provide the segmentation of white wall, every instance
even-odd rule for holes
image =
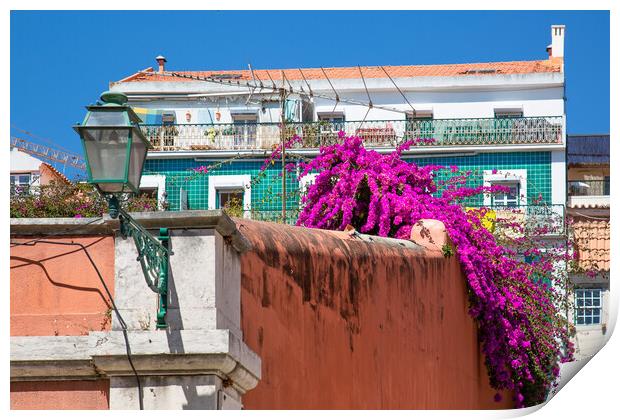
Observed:
[[[15,148],[11,148],[10,153],[10,169],[11,173],[18,172],[39,172],[40,166],[43,162],[39,159],[35,158],[30,155]]]
[[[431,92],[408,92],[404,94],[417,111],[425,111],[432,110],[434,118],[438,119],[451,118],[493,118],[495,108],[522,108],[524,116],[560,116],[564,114],[563,88],[554,87],[529,90]],[[404,111],[410,111],[411,107],[407,104],[399,92],[371,92],[371,98],[374,104],[397,108]],[[347,120],[362,120],[368,109],[364,106],[353,105],[341,103],[336,106],[336,111],[344,112]],[[387,120],[392,119],[399,120],[405,118],[404,114],[380,109],[372,108],[368,114],[366,120]],[[331,112],[334,108],[334,102],[326,99],[315,98],[315,112]],[[347,98],[368,102],[365,92],[347,94]]]
[[[417,111],[432,111],[434,119],[467,118],[493,118],[495,109],[505,108],[521,108],[525,117],[544,116],[564,116],[563,88],[559,87],[548,87],[539,89],[476,91],[451,91],[438,92],[426,91],[405,93],[409,101]],[[247,96],[229,97],[228,101],[220,100],[219,104],[211,97],[205,101],[195,97],[184,101],[178,100],[159,100],[139,102],[131,101],[131,106],[175,111],[177,123],[185,124],[188,110],[192,116],[191,123],[219,123],[226,124],[232,122],[231,110],[252,109],[257,111],[258,123],[277,123],[280,119],[280,110],[277,102],[266,102],[263,108],[255,104],[246,104]],[[347,121],[362,121],[366,115],[366,120],[405,120],[405,113],[373,108],[367,113],[368,107],[341,102],[335,106],[335,101],[314,97],[315,120],[318,113],[329,112],[343,112]],[[405,102],[399,92],[370,92],[373,104],[410,111],[411,107]],[[345,97],[359,101],[367,102],[368,98],[365,92],[348,92]],[[219,108],[221,119],[216,121],[215,115]]]

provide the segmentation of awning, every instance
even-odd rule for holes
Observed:
[[[166,111],[162,110],[145,108],[131,107],[136,114],[142,121],[142,124],[153,125],[163,125],[162,116],[164,112],[168,113],[171,111]]]

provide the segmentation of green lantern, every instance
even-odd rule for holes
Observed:
[[[168,301],[169,239],[167,228],[160,228],[160,236],[156,238],[137,222],[120,206],[119,199],[122,193],[138,193],[143,168],[148,150],[151,146],[142,133],[138,125],[141,121],[132,109],[127,105],[127,97],[122,93],[107,91],[100,96],[101,102],[87,107],[88,112],[82,124],[73,126],[80,136],[86,159],[88,172],[88,182],[96,186],[99,192],[107,196],[110,217],[119,219],[121,237],[132,237],[136,246],[139,261],[148,287],[158,294],[157,328],[167,328],[166,317]]]
[[[131,192],[138,193],[142,171],[148,149],[152,147],[142,133],[138,125],[141,121],[132,109],[127,104],[127,97],[122,92],[103,92],[100,98],[102,103],[86,106],[88,112],[82,124],[73,126],[80,136],[86,159],[88,172],[88,182],[95,185],[104,194]]]

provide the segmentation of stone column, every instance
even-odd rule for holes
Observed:
[[[167,330],[156,330],[157,295],[147,286],[139,264],[133,239],[115,236],[115,300],[126,326],[133,364],[140,377],[143,392],[140,397],[135,375],[128,361],[125,340],[119,319],[113,314],[112,331],[91,333],[89,342],[94,363],[99,372],[110,377],[110,409],[137,409],[141,397],[145,409],[211,409],[242,408],[242,394],[257,385],[260,375],[260,358],[243,343],[240,322],[240,267],[239,252],[244,250],[230,241],[220,225],[209,228],[182,229],[178,227],[170,230],[170,248],[172,252],[170,260]]]

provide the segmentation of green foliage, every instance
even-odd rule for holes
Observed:
[[[450,257],[454,255],[454,251],[451,245],[449,244],[445,244],[442,246],[442,250],[444,257]]]
[[[243,217],[243,202],[241,198],[235,197],[231,197],[223,208],[223,211],[227,214],[232,217]]]
[[[15,189],[11,191],[10,202],[10,218],[80,217],[98,217],[107,212],[107,201],[91,185],[82,183],[69,185],[58,182],[53,182],[47,185],[26,190]],[[145,195],[130,198],[123,203],[123,207],[129,212],[142,211],[157,211],[157,200]]]

